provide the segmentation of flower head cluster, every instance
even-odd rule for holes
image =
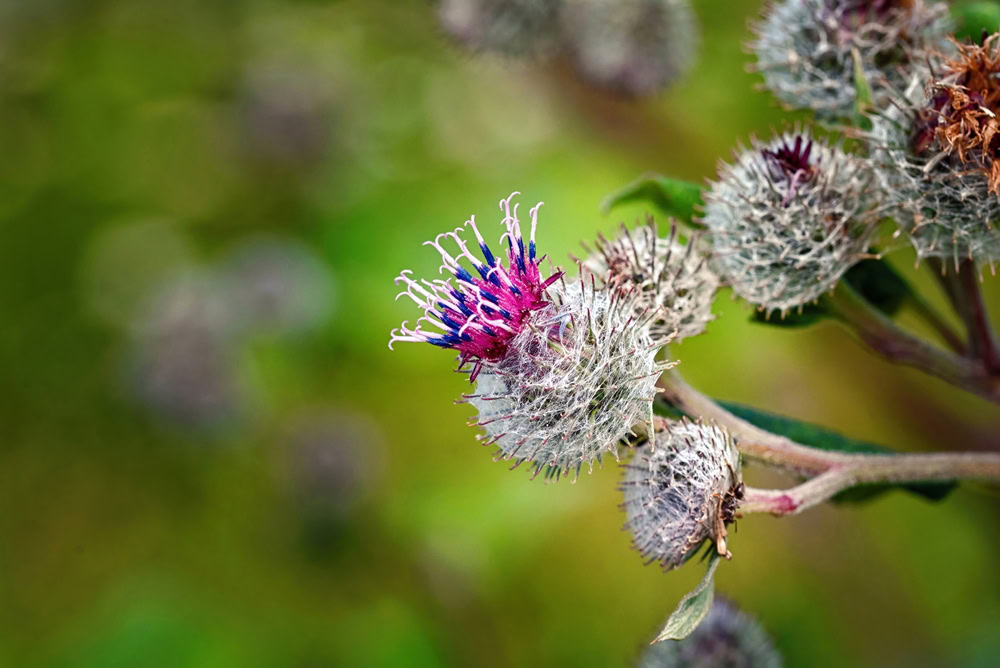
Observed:
[[[655,222],[651,217],[648,224],[630,232],[623,224],[618,236],[610,241],[600,234],[596,243],[596,252],[591,253],[585,263],[588,269],[608,285],[616,288],[633,289],[638,293],[637,308],[654,313],[649,330],[654,342],[660,345],[700,334],[714,317],[711,310],[714,297],[720,282],[699,249],[700,238],[692,238],[685,244],[677,240],[677,225],[671,225],[669,239],[659,238]]]
[[[634,432],[633,427],[645,423],[652,432],[652,403],[659,374],[669,365],[655,360],[658,347],[648,335],[649,314],[636,315],[638,306],[635,291],[599,289],[587,276],[555,289],[557,303],[546,309],[511,342],[509,354],[483,371],[476,385],[476,393],[464,397],[479,411],[476,423],[485,429],[484,443],[498,445],[497,458],[531,464],[535,475],[545,469],[547,475],[557,477],[601,461],[605,453],[617,457],[619,443]]]
[[[738,452],[729,434],[717,427],[685,420],[671,423],[655,444],[643,446],[626,467],[622,488],[625,498],[626,528],[632,532],[634,546],[649,563],[660,562],[665,571],[677,568],[693,555],[705,540],[712,540],[721,554],[727,554],[725,525],[733,520],[733,514],[743,492]]]
[[[836,118],[851,115],[856,99],[856,56],[867,80],[875,85],[876,93],[901,86],[911,69],[922,64],[928,51],[940,45],[950,30],[947,7],[944,3],[921,0],[781,0],[770,7],[762,21],[755,26],[756,37],[750,46],[757,59],[756,69],[763,75],[766,87],[782,102],[792,108],[812,109],[822,118]]]
[[[637,664],[638,668],[780,668],[782,661],[770,636],[760,623],[724,598],[716,598],[707,616],[691,635],[678,642],[658,642],[646,648]]]
[[[685,0],[567,0],[563,12],[563,30],[575,65],[583,76],[603,87],[615,90],[630,96],[641,96],[659,92],[675,81],[690,68],[697,45],[697,27],[690,4]]]
[[[956,265],[964,259],[993,263],[1000,259],[1000,121],[1000,34],[986,39],[982,45],[957,45],[958,54],[936,68],[937,77],[914,78],[903,99],[874,124],[880,149],[885,193],[898,207],[897,220],[910,239],[920,258],[933,257],[954,260]]]
[[[545,290],[561,277],[559,270],[543,280],[536,255],[535,236],[539,204],[530,210],[531,230],[527,248],[522,236],[517,204],[512,205],[515,193],[500,202],[506,230],[500,241],[507,244],[507,266],[496,258],[483,239],[472,216],[466,223],[474,232],[485,262],[474,256],[456,230],[439,235],[435,240],[426,242],[439,252],[443,260],[440,271],[449,273],[451,277],[443,280],[413,280],[411,270],[404,270],[396,280],[407,288],[396,297],[407,295],[425,312],[411,330],[405,321],[391,334],[390,349],[395,341],[417,341],[457,350],[460,356],[460,367],[470,361],[474,363],[471,380],[475,380],[483,363],[500,361],[506,354],[509,344],[525,327],[530,315],[550,304]],[[455,257],[442,246],[442,237],[450,237],[460,250]],[[459,262],[467,259],[475,272],[475,276]],[[430,326],[431,330],[422,329],[423,324]]]
[[[785,311],[808,303],[832,288],[851,266],[865,256],[876,222],[871,212],[874,196],[870,163],[811,138],[805,133],[797,132],[775,138],[764,145],[754,141],[751,148],[737,153],[734,163],[721,165],[718,179],[707,194],[704,221],[711,233],[718,271],[731,284],[735,293],[765,311]]]

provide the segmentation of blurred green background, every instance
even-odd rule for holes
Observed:
[[[449,354],[423,345],[386,346],[390,329],[416,314],[409,302],[393,302],[399,269],[435,274],[439,258],[420,243],[476,214],[492,230],[497,200],[518,189],[529,204],[544,199],[538,244],[559,263],[596,234],[643,213],[639,206],[600,216],[601,197],[648,169],[702,181],[735,144],[789,119],[755,85],[742,50],[757,3],[697,0],[704,33],[697,66],[677,87],[649,102],[623,101],[581,84],[558,62],[542,66],[462,53],[442,35],[429,2],[2,0],[0,9],[0,430],[0,664],[14,666],[627,666],[702,571],[696,564],[665,575],[629,550],[613,462],[576,483],[542,484],[491,460],[465,425],[471,409],[451,403],[464,389]],[[736,558],[720,567],[716,587],[766,625],[790,666],[990,666],[1000,654],[1000,496],[968,483],[939,505],[897,491],[865,506],[825,507],[791,519],[747,518],[729,544]],[[711,394],[779,411],[902,449],[999,449],[998,408],[870,356],[831,324],[793,331],[751,324],[747,308],[723,295],[708,333],[674,349],[687,378]],[[891,260],[941,305],[933,278],[902,249]],[[988,297],[1000,313],[999,279],[987,278]]]

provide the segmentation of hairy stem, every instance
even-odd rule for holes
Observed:
[[[791,472],[807,475],[822,473],[836,466],[849,463],[854,455],[826,451],[802,445],[788,438],[764,430],[733,414],[686,383],[674,370],[661,376],[659,383],[660,393],[664,400],[685,414],[713,422],[726,429],[736,440],[738,448],[743,455]]]
[[[765,512],[780,515],[795,514],[830,499],[838,493],[860,484],[941,481],[972,479],[1000,481],[1000,453],[937,453],[933,454],[865,455],[851,456],[854,461],[836,466],[810,480],[787,490],[771,490],[746,488],[744,500],[739,509],[741,513]]]
[[[890,361],[914,367],[939,378],[955,386],[978,395],[995,403],[1000,403],[1000,376],[992,375],[980,361],[959,356],[939,348],[920,338],[902,329],[858,294],[842,280],[831,294],[823,297],[824,305],[837,320],[850,329],[873,351]]]
[[[970,357],[981,361],[988,371],[995,375],[1000,375],[1000,343],[989,318],[989,314],[984,302],[975,265],[971,260],[963,260],[957,264],[954,271],[949,273],[945,262],[932,257],[928,263],[938,277],[955,311],[963,320],[967,326],[969,340],[968,353]]]
[[[928,302],[920,294],[914,293],[909,296],[909,302],[916,314],[936,332],[952,351],[960,355],[965,355],[967,351],[966,345],[960,336]]]
[[[785,490],[768,490],[747,488],[740,512],[765,512],[782,515],[793,514],[828,500],[841,491],[860,484],[941,481],[965,479],[980,479],[1000,481],[1000,453],[870,454],[850,454],[823,450],[803,445],[790,439],[759,428],[733,414],[689,385],[676,372],[672,371],[661,377],[660,384],[662,398],[683,413],[715,423],[729,431],[743,456],[798,474],[815,477],[795,487]]]

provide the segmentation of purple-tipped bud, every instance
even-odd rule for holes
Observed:
[[[848,269],[865,256],[875,230],[873,174],[870,162],[818,141],[799,131],[737,152],[733,164],[722,164],[718,180],[707,194],[704,221],[712,236],[717,271],[731,284],[735,293],[765,311],[786,311],[812,301],[834,287]]]
[[[507,245],[507,265],[498,260],[485,242],[473,218],[466,222],[476,237],[483,259],[476,257],[459,234],[460,229],[442,234],[424,244],[434,247],[444,259],[440,271],[450,275],[448,279],[414,280],[405,269],[395,282],[407,286],[397,297],[405,295],[411,298],[423,312],[415,328],[409,328],[406,321],[392,332],[389,347],[396,341],[424,342],[458,351],[461,366],[471,361],[474,365],[470,380],[474,381],[484,362],[498,362],[506,356],[510,343],[526,326],[530,316],[550,303],[545,290],[563,275],[561,269],[546,278],[542,277],[536,252],[535,234],[540,203],[530,210],[530,236],[526,245],[522,235],[521,224],[517,214],[518,204],[511,204],[516,192],[499,203],[505,216],[502,222],[506,230],[500,240]],[[453,255],[443,246],[443,238],[451,239],[459,251]],[[462,264],[464,259],[472,271]]]

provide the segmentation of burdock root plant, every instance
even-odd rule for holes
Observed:
[[[757,321],[800,327],[824,318],[839,323],[874,354],[911,367],[1000,405],[1000,348],[979,288],[997,262],[1000,233],[1000,35],[984,36],[978,44],[944,40],[945,10],[936,3],[817,1],[773,4],[761,22],[763,34],[752,46],[781,102],[852,120],[839,139],[822,139],[801,127],[739,149],[706,188],[650,174],[608,197],[606,207],[643,198],[676,219],[659,229],[654,221],[585,246],[588,253],[569,274],[542,261],[535,243],[541,203],[522,220],[514,194],[500,201],[503,254],[494,255],[475,219],[426,243],[442,256],[441,277],[420,280],[404,270],[396,281],[421,310],[415,326],[399,326],[389,341],[425,342],[454,351],[471,387],[462,397],[477,413],[471,423],[498,458],[555,481],[610,458],[626,460],[622,484],[627,527],[641,556],[669,571],[704,552],[708,573],[669,618],[657,640],[685,638],[712,607],[714,570],[738,550],[728,529],[735,518],[756,513],[795,515],[862,485],[866,496],[898,486],[934,499],[942,499],[959,480],[1000,481],[1000,452],[909,454],[871,447],[804,423],[714,401],[680,378],[668,344],[704,333],[716,294],[724,286],[753,307]],[[957,331],[882,259],[906,238],[938,278],[965,331]],[[802,481],[789,489],[759,489],[743,484],[742,470],[749,462],[791,473]],[[796,68],[781,70],[766,50],[778,48],[777,24],[790,21],[788,37]],[[930,340],[898,325],[894,317],[904,304],[921,317],[935,336]]]

